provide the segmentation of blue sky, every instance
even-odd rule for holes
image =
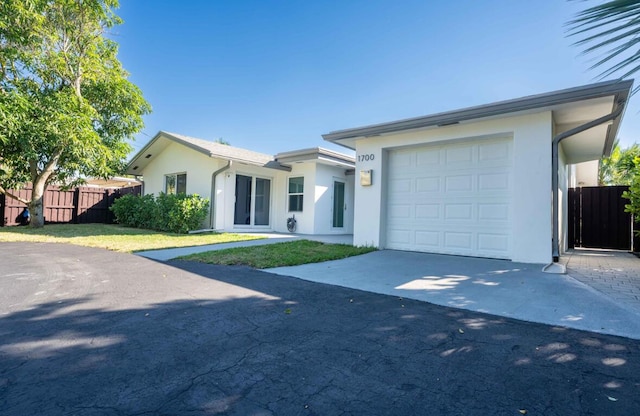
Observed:
[[[159,129],[210,140],[222,138],[234,145],[270,154],[297,149],[320,146],[347,152],[321,139],[323,132],[419,116],[598,82],[598,72],[588,69],[594,57],[584,57],[566,36],[565,23],[579,11],[595,2],[487,0],[434,1],[420,0],[290,1],[194,0],[186,1],[122,0],[118,13],[125,23],[113,30],[113,38],[120,44],[120,59],[153,108],[153,113],[145,117],[146,126],[133,145],[137,152]],[[640,107],[636,96],[630,101],[619,136],[624,147],[640,139]]]

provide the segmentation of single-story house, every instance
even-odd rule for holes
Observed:
[[[204,228],[228,231],[266,231],[287,232],[287,219],[296,216],[298,234],[353,234],[354,245],[369,245],[381,248],[507,259],[529,263],[555,263],[567,246],[567,191],[569,187],[592,185],[597,175],[597,160],[610,153],[634,81],[616,80],[420,117],[336,131],[323,135],[323,139],[355,151],[356,158],[322,148],[296,150],[271,156],[227,145],[161,131],[130,161],[126,173],[144,177],[144,193],[175,192],[196,193],[211,200],[210,214]]]
[[[127,166],[127,173],[143,177],[143,194],[176,193],[198,194],[210,200],[209,216],[203,227],[223,231],[263,231],[288,232],[287,219],[295,217],[297,234],[353,234],[353,198],[355,161],[353,157],[322,148],[305,149],[281,153],[273,156],[223,144],[161,131],[136,154]]]
[[[566,250],[567,212],[567,187],[576,181],[570,165],[595,160],[610,153],[634,81],[617,80],[409,119],[336,131],[322,135],[325,140],[356,151],[353,232],[355,245],[371,245],[382,248],[508,259],[531,263],[548,263],[558,260],[561,251]]]

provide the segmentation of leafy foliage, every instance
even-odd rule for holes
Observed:
[[[592,69],[607,66],[599,75],[604,78],[621,72],[620,78],[625,78],[640,70],[640,1],[634,0],[612,0],[601,4],[588,8],[577,14],[575,19],[569,22],[570,36],[583,36],[575,45],[585,46],[583,53],[587,54],[595,52],[603,52],[592,66]]]
[[[598,182],[599,186],[623,185],[630,185],[637,171],[635,160],[640,154],[640,145],[634,144],[628,148],[623,149],[616,143],[609,157],[605,157],[600,160],[598,175]]]
[[[114,212],[117,222],[125,226],[178,233],[183,233],[200,228],[208,213],[208,199],[204,199],[197,195],[173,194],[161,194],[156,198],[151,194],[143,196],[126,195],[114,201],[110,209]]]
[[[33,183],[34,190],[30,206],[34,215],[32,225],[43,225],[41,198],[47,185],[54,182],[74,186],[79,175],[105,178],[121,172],[130,149],[129,141],[143,126],[142,116],[151,110],[137,87],[127,80],[128,75],[117,59],[117,44],[104,36],[107,30],[122,22],[112,11],[118,6],[118,0],[3,0],[0,4],[0,192],[6,193],[6,189],[18,188],[29,182]]]
[[[629,190],[623,193],[623,198],[626,198],[630,200],[630,203],[625,205],[625,211],[630,213],[634,216],[635,222],[640,222],[640,155],[634,158],[635,171],[636,173],[633,177],[631,182],[629,185]]]

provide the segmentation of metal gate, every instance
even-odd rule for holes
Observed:
[[[577,247],[610,249],[631,250],[632,244],[632,216],[624,211],[624,207],[629,201],[622,197],[622,193],[627,190],[628,186],[610,186],[606,187],[585,187],[569,189],[568,198],[568,244],[570,248]]]

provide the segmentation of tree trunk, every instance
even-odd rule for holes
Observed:
[[[46,189],[45,181],[36,181],[33,185],[31,201],[30,200],[29,208],[31,216],[30,226],[33,228],[39,228],[43,227],[45,222],[44,213],[44,196]]]

